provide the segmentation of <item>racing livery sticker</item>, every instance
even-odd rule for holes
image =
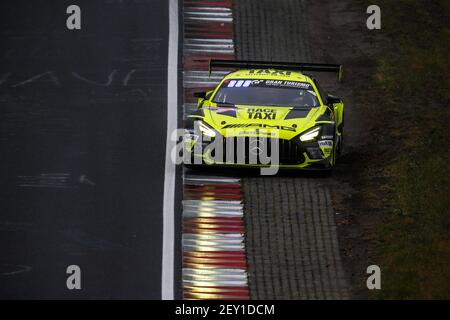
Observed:
[[[318,141],[319,146],[322,147],[332,147],[333,145],[333,140],[320,140],[322,141]]]
[[[249,69],[249,74],[265,74],[275,76],[289,76],[291,75],[291,71],[274,70],[266,69],[251,69],[250,71]]]
[[[249,87],[252,83],[254,81],[250,80],[231,80],[230,82],[229,80],[227,87],[231,88],[232,87]],[[225,83],[227,83],[226,81]]]
[[[234,79],[232,80],[228,80],[224,81],[224,86],[231,88],[235,88],[258,87],[266,88],[275,87],[282,88],[301,89],[307,90],[315,95],[312,85],[306,82],[293,81],[285,80],[266,80],[260,79],[262,80],[256,79]]]
[[[292,81],[282,80],[265,80],[265,85],[269,87],[284,87],[289,88],[308,89],[312,89],[312,87],[309,83],[303,82]]]
[[[325,156],[329,156],[331,154],[333,147],[333,140],[321,140],[319,141],[318,142],[319,146],[324,154]]]
[[[296,132],[296,129],[293,127],[278,125],[272,125],[261,123],[253,123],[249,124],[230,124],[226,125],[221,129],[241,128],[247,128],[256,127],[270,129],[276,129],[288,131]]]
[[[274,120],[276,117],[276,110],[274,109],[260,108],[249,108],[248,110],[247,108],[248,118],[251,119],[263,119]]]

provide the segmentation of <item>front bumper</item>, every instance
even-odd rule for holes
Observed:
[[[190,163],[184,163],[191,165],[218,166],[254,168],[276,166],[281,169],[311,169],[315,170],[324,169],[330,169],[333,165],[333,154],[334,144],[332,140],[320,140],[304,143],[300,141],[277,139],[278,147],[274,149],[278,151],[278,158],[272,155],[272,144],[267,142],[268,147],[267,154],[271,162],[267,162],[267,158],[261,162],[258,155],[255,162],[255,153],[251,157],[252,147],[252,138],[258,140],[258,137],[240,137],[244,141],[241,145],[243,150],[240,158],[237,154],[236,139],[230,148],[228,142],[230,138],[223,138],[224,149],[221,155],[216,156],[215,150],[208,150],[207,145],[214,141],[203,142],[201,146],[196,147],[196,140],[192,139],[185,145],[186,151],[191,154]]]

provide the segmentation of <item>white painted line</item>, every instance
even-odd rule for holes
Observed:
[[[245,281],[246,279],[246,275],[236,275],[232,274],[230,275],[226,274],[220,275],[210,275],[187,274],[183,275],[183,280],[188,281],[213,281],[211,282],[220,281]]]
[[[238,212],[216,211],[207,211],[189,210],[185,210],[187,209],[183,210],[183,217],[186,218],[202,218],[215,217],[219,215],[226,217],[242,217],[243,213],[242,212]]]
[[[214,12],[212,11],[220,12],[218,11],[229,12],[231,15],[231,10],[230,8],[220,7],[201,7],[193,6],[195,7],[190,6],[186,6],[185,9],[185,11],[209,11]]]
[[[229,44],[234,46],[233,39],[229,39],[215,38],[211,39],[205,38],[188,38],[184,40],[185,45],[186,44],[195,43],[216,43]]]
[[[211,86],[216,86],[223,78],[223,77],[229,73],[228,71],[224,71],[214,72],[210,74],[208,71],[184,71],[183,74],[183,85],[185,88],[189,88],[206,86],[210,85]]]
[[[163,215],[163,237],[162,260],[161,291],[161,298],[164,300],[174,300],[174,253],[175,249],[174,244],[174,211],[175,201],[174,197],[175,191],[175,177],[176,167],[171,158],[171,152],[174,142],[171,141],[171,133],[177,128],[178,88],[178,0],[169,0],[169,24],[168,57],[167,110],[167,125],[166,148],[165,173],[164,184]]]
[[[242,216],[243,214],[243,207],[226,207],[220,206],[222,207],[217,207],[205,206],[207,207],[191,205],[185,205],[187,206],[183,206],[183,211],[187,212],[183,212],[183,216],[186,216],[190,214],[196,214],[194,213],[201,214],[214,214],[217,216],[223,215]]]
[[[242,208],[242,202],[239,200],[222,201],[218,200],[208,201],[210,200],[183,200],[183,205],[195,206],[204,207],[226,208],[232,208],[230,207],[237,208]]]
[[[231,18],[232,16],[231,12],[219,11],[194,11],[190,10],[192,11],[185,11],[185,16],[197,16],[210,17],[214,17]]]
[[[210,50],[212,51],[217,49],[218,50],[225,50],[229,49],[229,51],[232,51],[234,47],[232,44],[214,43],[186,43],[185,46],[186,49],[199,50]]]
[[[212,285],[217,286],[224,286],[243,287],[247,287],[247,280],[237,281],[239,280],[233,281],[214,281],[216,282],[206,281],[187,280],[183,280],[183,286],[203,287],[207,287]]]
[[[186,50],[187,52],[198,53],[202,53],[221,54],[232,54],[234,53],[234,49],[203,49],[199,48],[199,49],[187,47]]]
[[[234,240],[238,239],[239,240],[243,240],[241,234],[234,233],[226,234],[221,234],[217,233],[213,234],[208,234],[188,233],[184,233],[182,237],[184,238],[182,239],[190,239],[199,240],[197,239],[204,240]]]
[[[207,244],[211,244],[216,243],[220,245],[240,245],[243,243],[243,239],[242,235],[238,234],[239,236],[240,237],[233,238],[219,237],[221,236],[210,238],[211,239],[206,238],[191,236],[185,237],[187,236],[183,235],[183,243],[191,245],[198,244],[196,245],[202,246]],[[212,236],[217,235],[221,235],[219,234],[215,233],[213,234],[208,234]]]
[[[219,22],[232,23],[233,21],[233,19],[232,18],[224,17],[211,17],[205,16],[207,17],[197,16],[185,16],[186,21],[187,20],[205,22]]]
[[[223,240],[225,239],[213,240],[205,240],[187,239],[183,239],[182,243],[183,247],[190,247],[201,248],[209,246],[224,246],[231,247],[239,249],[244,248],[243,241],[243,237],[239,239],[229,239]]]
[[[183,244],[183,251],[202,251],[206,252],[206,251],[210,252],[215,251],[235,251],[244,252],[245,249],[243,244],[241,245],[224,245],[214,244],[214,246],[208,245],[208,244],[201,246],[203,245],[193,244]]]

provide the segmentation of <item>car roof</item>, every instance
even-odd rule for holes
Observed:
[[[237,71],[232,72],[226,75],[224,79],[256,79],[279,80],[298,81],[312,83],[311,78],[299,72],[293,71],[280,70],[270,69],[242,69]]]

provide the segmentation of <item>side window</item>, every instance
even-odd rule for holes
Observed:
[[[324,91],[316,79],[313,79],[313,81],[317,88],[324,104],[326,105],[328,104],[328,100],[327,97],[328,96],[327,92]]]

